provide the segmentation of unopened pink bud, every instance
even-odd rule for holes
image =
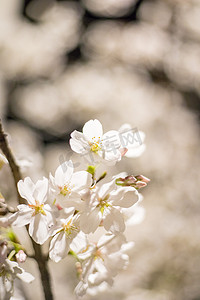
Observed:
[[[146,182],[138,181],[137,182],[135,185],[135,187],[139,189],[140,188],[144,187],[148,184]]]
[[[23,250],[18,250],[20,251],[16,254],[16,258],[18,263],[22,263],[26,261],[26,258],[27,256]]]
[[[131,184],[135,183],[137,181],[135,177],[132,175],[128,175],[130,176],[125,177],[125,182],[130,185]]]
[[[139,175],[135,176],[136,179],[143,182],[147,183],[150,182],[150,179],[142,175]]]
[[[116,179],[116,183],[117,185],[126,186],[131,186],[137,182],[135,181],[137,181],[135,177],[131,175],[128,176],[124,177],[126,178],[120,178]]]

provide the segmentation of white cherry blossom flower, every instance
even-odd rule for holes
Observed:
[[[74,215],[74,210],[70,210],[70,208],[68,213],[62,212],[63,215],[58,219],[58,223],[53,229],[51,234],[53,237],[50,244],[49,255],[49,256],[53,261],[58,262],[62,259],[66,257],[71,248],[74,252],[76,252],[85,247],[86,244],[85,235],[84,233],[80,232],[79,221],[79,215],[77,214]]]
[[[106,230],[115,233],[123,232],[125,229],[124,217],[121,211],[122,208],[128,208],[135,204],[139,199],[138,193],[136,189],[132,187],[125,187],[117,186],[115,183],[116,176],[111,181],[105,184],[98,186],[91,191],[91,195],[85,201],[85,206],[81,212],[80,223],[81,230],[86,233],[95,232],[99,225],[103,225]]]
[[[102,161],[106,162],[110,164],[115,164],[116,162],[121,160],[120,144],[119,133],[114,130],[109,131],[103,135],[103,129],[101,124],[96,118],[95,120],[91,120],[85,123],[83,127],[83,132],[74,131],[71,133],[70,146],[73,151],[80,154],[87,160],[89,165],[93,165],[97,163]]]
[[[68,207],[78,207],[81,200],[80,197],[80,193],[84,191],[86,189],[90,188],[92,184],[92,176],[86,171],[84,171],[74,172],[73,164],[71,160],[65,162],[57,168],[54,178],[50,173],[50,191],[51,197],[52,197],[54,201],[56,198],[56,203],[60,204],[61,206]]]
[[[145,134],[144,132],[135,130],[133,129],[132,128],[130,124],[124,124],[120,127],[119,132],[121,143],[121,148],[127,150],[124,154],[123,156],[130,158],[137,157],[141,156],[144,151],[145,151],[146,147],[145,143],[144,145]]]
[[[129,258],[126,252],[135,245],[131,242],[126,244],[126,240],[123,234],[120,234],[116,236],[111,234],[106,234],[100,238],[97,244],[89,244],[85,250],[77,254],[78,258],[82,261],[82,273],[81,280],[75,289],[76,296],[83,296],[88,290],[90,294],[95,294],[98,290],[99,285],[103,288],[104,284],[105,286],[104,282],[108,285],[113,285],[113,278],[117,275],[119,271],[126,268],[129,262]]]
[[[57,207],[52,208],[49,204],[44,204],[47,199],[48,191],[48,179],[44,177],[43,180],[38,180],[35,185],[30,178],[26,177],[25,179],[18,182],[18,189],[20,194],[23,198],[27,200],[28,204],[22,204],[17,206],[18,210],[15,214],[10,217],[10,222],[11,220],[12,225],[20,227],[29,224],[29,233],[35,242],[39,244],[43,244],[47,240],[49,236],[49,227],[51,227],[54,222],[54,211]]]
[[[2,279],[3,285],[5,289],[6,294],[12,295],[11,294],[13,293],[13,289],[14,283],[15,278],[18,278],[23,281],[27,283],[31,283],[34,279],[34,277],[29,273],[24,271],[24,269],[20,267],[19,266],[17,262],[11,261],[10,260],[6,258],[4,261],[5,262],[0,263],[0,278]]]

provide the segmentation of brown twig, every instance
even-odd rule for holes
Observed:
[[[19,168],[9,147],[7,140],[7,136],[3,131],[1,120],[0,118],[0,147],[2,151],[6,157],[8,161],[12,172],[16,190],[18,197],[18,202],[21,204],[25,203],[24,199],[21,197],[19,193],[17,188],[17,184],[20,179],[22,179],[22,176]]]
[[[30,237],[35,254],[34,257],[37,262],[39,268],[42,284],[45,297],[45,300],[53,300],[53,296],[51,286],[51,281],[47,263],[47,257],[42,253],[42,249],[40,245],[34,242],[32,238]],[[18,181],[22,179],[22,176],[19,167],[16,162],[7,141],[7,136],[4,132],[2,127],[1,118],[0,121],[0,147],[7,159],[12,172],[13,177],[15,184],[16,191],[18,196],[18,200],[19,204],[25,203],[25,201],[20,195],[18,191],[17,186]],[[28,230],[28,228],[26,225],[26,229]]]

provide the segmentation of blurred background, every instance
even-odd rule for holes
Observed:
[[[118,128],[124,123],[129,123],[146,133],[146,152],[138,159],[124,159],[112,169],[113,174],[124,170],[131,174],[142,174],[150,178],[151,182],[142,192],[144,199],[142,204],[146,211],[144,222],[126,230],[127,238],[135,241],[128,269],[117,276],[114,287],[106,292],[94,297],[88,296],[84,299],[135,300],[200,300],[200,207],[199,170],[200,72],[200,0],[99,0],[65,1],[41,0],[18,0],[12,1],[0,0],[0,114],[11,145],[18,162],[25,176],[29,175],[35,180],[55,170],[62,160],[73,158],[68,144],[70,133],[75,129],[80,130],[86,121],[97,118],[102,122],[105,131]],[[75,299],[73,290],[77,282],[73,259],[66,259],[59,264],[50,263],[55,299]],[[31,286],[18,284],[18,299],[43,299],[36,264],[31,260],[23,267],[34,274],[37,278]],[[4,166],[0,172],[0,189],[6,199],[12,203],[16,203],[16,197],[12,179],[8,166]],[[19,238],[29,248],[27,237],[20,231]],[[73,155],[75,162],[77,157]]]

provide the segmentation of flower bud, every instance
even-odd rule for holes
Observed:
[[[18,263],[22,263],[26,261],[26,258],[27,256],[23,250],[18,250],[20,251],[16,254],[16,258]]]
[[[146,177],[142,175],[132,176],[134,175],[130,175],[123,178],[117,178],[115,182],[116,182],[117,185],[124,186],[131,186],[137,189],[139,189],[146,186],[147,184],[147,183],[151,180]]]
[[[150,179],[142,175],[138,175],[134,177],[139,181],[145,182],[146,183],[150,182]]]
[[[83,272],[81,263],[80,262],[76,262],[75,265],[77,273],[78,276],[81,281],[82,276],[82,272]]]

